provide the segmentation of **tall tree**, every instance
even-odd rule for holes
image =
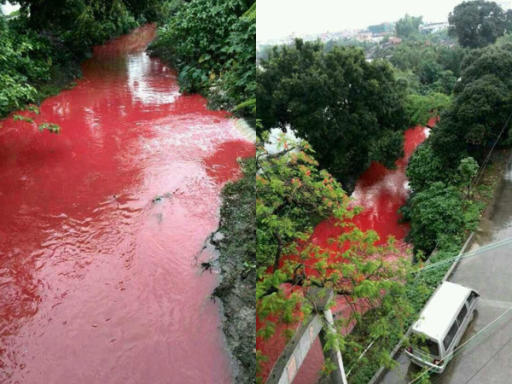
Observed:
[[[496,3],[483,0],[476,0],[472,1],[466,1],[456,6],[449,16],[449,34],[457,37],[459,42],[463,47],[476,48],[485,46],[494,43],[498,37],[502,36],[510,28],[512,20],[512,13],[510,10],[506,12]]]
[[[465,152],[480,161],[487,152],[489,148],[498,138],[502,141],[509,139],[509,131],[502,132],[506,120],[512,109],[512,53],[505,49],[492,46],[472,51],[470,55],[463,60],[461,77],[455,88],[455,96],[451,108],[442,116],[439,127],[432,134],[432,145],[435,152],[455,168]]]
[[[321,44],[297,40],[293,46],[273,50],[267,60],[262,60],[257,76],[257,91],[258,115],[262,122],[263,130],[278,127],[284,130],[291,128],[300,136],[310,142],[322,167],[327,168],[349,190],[358,175],[367,168],[371,161],[378,161],[391,168],[402,152],[402,133],[406,125],[403,90],[395,80],[391,66],[386,62],[378,60],[371,62],[366,61],[362,51],[352,47],[337,47],[326,53]]]
[[[416,17],[406,14],[405,16],[397,21],[395,25],[395,32],[398,37],[407,38],[419,33],[419,27],[423,22],[422,17]]]

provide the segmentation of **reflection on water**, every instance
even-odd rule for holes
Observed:
[[[219,192],[224,181],[237,176],[236,157],[253,154],[253,144],[245,141],[225,112],[207,111],[205,99],[197,95],[179,95],[175,73],[157,60],[149,58],[143,51],[156,32],[151,24],[95,50],[95,56],[83,65],[84,76],[75,87],[45,101],[35,122],[50,121],[62,126],[62,134],[39,133],[36,126],[7,119],[1,122],[0,143],[0,382],[5,383],[230,383],[231,375],[228,358],[224,350],[217,307],[208,298],[216,282],[215,275],[200,275],[195,258],[205,239],[218,223]],[[210,169],[222,169],[223,178],[212,174]]]

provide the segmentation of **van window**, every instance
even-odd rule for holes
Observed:
[[[443,342],[443,344],[446,350],[448,349],[452,342],[457,332],[458,328],[458,326],[457,321],[455,321],[450,329]]]
[[[464,319],[466,316],[468,311],[466,305],[464,304],[459,313],[457,317],[457,321],[459,326],[460,328],[460,326],[464,320]]]
[[[438,343],[433,341],[434,340],[426,339],[424,343],[425,347],[429,354],[435,356],[439,356],[439,348]]]

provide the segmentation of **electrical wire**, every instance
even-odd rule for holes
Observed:
[[[448,355],[445,359],[451,359],[459,354],[462,348],[463,348],[467,345],[477,337],[491,328],[501,319],[508,314],[512,312],[512,306],[506,310],[499,316],[479,331],[465,342],[456,348],[452,353]],[[433,368],[431,367],[415,378],[411,381],[408,382],[408,384],[413,384],[433,370]]]
[[[458,258],[462,260],[463,259],[468,259],[473,257],[478,256],[485,252],[507,245],[512,244],[512,237],[503,240],[486,245],[481,247],[476,250],[464,253],[464,254],[445,259],[438,262],[432,263],[425,266],[417,271],[415,272],[418,273],[424,272],[441,267],[454,261]]]

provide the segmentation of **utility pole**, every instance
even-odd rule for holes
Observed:
[[[321,330],[319,334],[320,341],[324,352],[324,357],[329,359],[335,366],[335,369],[329,374],[331,384],[348,384],[344,368],[341,352],[337,340],[331,347],[326,350],[324,348],[328,341],[328,335],[337,332],[335,328],[333,315],[328,305],[330,303],[334,296],[333,290],[325,288],[315,287],[310,287],[306,295],[313,305],[317,313],[322,313],[325,320],[326,324]]]

